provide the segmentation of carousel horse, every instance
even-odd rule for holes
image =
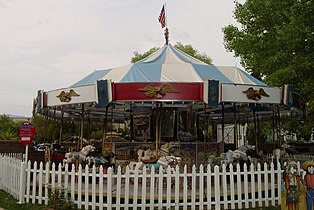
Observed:
[[[135,173],[135,171],[143,172],[142,171],[144,166],[146,166],[146,169],[150,171],[154,169],[156,171],[158,171],[161,166],[164,172],[165,172],[168,167],[170,164],[180,162],[181,159],[182,158],[171,155],[167,156],[160,157],[157,161],[158,162],[150,163],[145,163],[141,161],[137,162],[134,161],[130,162],[128,166],[130,170],[130,173]],[[171,168],[171,172],[174,173],[174,168]]]
[[[66,164],[70,164],[76,162],[74,161],[78,161],[80,163],[89,163],[89,164],[95,161],[94,159],[90,154],[95,151],[95,147],[90,145],[89,145],[82,148],[81,151],[77,152],[70,152],[65,154],[65,158],[67,158],[63,160],[63,166]]]
[[[222,166],[220,165],[226,164],[224,165],[234,164],[234,165],[238,163],[242,165],[245,163],[249,163],[250,158],[248,154],[249,151],[255,150],[255,146],[251,145],[242,145],[244,146],[240,146],[237,150],[232,151],[232,150],[227,151],[229,152],[221,153],[220,157],[216,157],[212,155],[208,157],[207,162],[207,163],[212,167],[216,165]]]
[[[164,144],[160,146],[159,151],[159,155],[160,157],[164,156],[168,156],[177,152],[178,150],[179,152],[180,143],[177,141],[171,141],[173,142],[169,142]]]
[[[168,142],[170,143],[163,144],[160,148],[158,154],[158,158],[156,158],[157,154],[158,153],[154,150],[149,149],[151,148],[146,149],[138,148],[136,154],[137,152],[138,158],[138,162],[132,161],[129,163],[129,167],[131,171],[137,170],[141,170],[145,164],[149,170],[150,169],[154,166],[155,170],[158,170],[161,165],[164,169],[165,168],[171,163],[179,161],[181,158],[175,156],[171,153],[175,152],[176,148],[179,148],[179,142]]]

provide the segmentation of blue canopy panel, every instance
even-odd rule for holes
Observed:
[[[95,84],[95,80],[96,81],[101,79],[112,70],[110,69],[106,69],[108,70],[99,70],[95,71],[81,80],[70,86],[71,87],[77,87],[87,85]]]
[[[160,82],[162,66],[162,64],[150,63],[151,64],[143,63],[136,63],[132,65],[132,66],[125,76],[122,78],[120,82]]]
[[[242,72],[240,73],[246,74],[244,75],[257,85],[264,86],[268,86],[268,85],[262,82],[254,77],[248,73],[240,69],[238,69]]]
[[[202,79],[203,81],[210,80],[220,80],[221,83],[232,83],[232,81],[230,80],[224,75],[213,65],[208,65],[192,64],[195,70]]]
[[[162,48],[156,52],[145,58],[135,63],[136,64],[145,64],[143,63],[150,64],[161,64],[165,63],[166,55],[167,55],[166,52],[167,48],[164,47]]]
[[[200,64],[207,65],[207,64],[193,57],[178,49],[170,45],[169,44],[171,51],[172,49],[172,53],[174,53],[177,57],[178,58],[182,61],[186,63],[196,64]]]

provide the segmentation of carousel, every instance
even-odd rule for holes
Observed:
[[[115,68],[94,71],[81,80],[68,87],[45,91],[40,89],[34,103],[35,113],[60,121],[61,126],[59,144],[62,144],[62,127],[64,121],[81,121],[81,140],[77,145],[80,150],[84,147],[82,140],[85,135],[83,131],[84,124],[91,121],[103,123],[104,127],[102,142],[102,153],[113,152],[116,156],[115,162],[120,165],[127,164],[131,162],[157,162],[161,156],[174,156],[173,160],[179,160],[184,164],[198,164],[205,163],[211,155],[218,156],[227,151],[230,144],[239,148],[247,143],[245,130],[248,123],[254,123],[254,128],[258,130],[259,120],[272,120],[278,122],[283,119],[294,116],[304,114],[305,104],[301,97],[293,91],[289,84],[282,87],[271,87],[255,78],[245,71],[233,66],[221,66],[209,65],[186,54],[170,44],[167,43],[156,52],[141,61]],[[122,124],[130,129],[130,136],[115,139],[106,128],[108,124]],[[259,137],[256,131],[254,147],[259,151]],[[173,145],[166,148],[165,145]]]

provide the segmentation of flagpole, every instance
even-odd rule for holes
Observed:
[[[165,33],[164,33],[166,41],[166,45],[170,44],[169,43],[169,33],[168,26],[167,21],[168,23],[167,18],[167,7],[165,2],[164,6],[165,12]]]
[[[165,10],[165,26],[167,30],[167,25],[168,27],[167,22],[168,22],[167,19],[167,7],[165,2],[164,6]]]

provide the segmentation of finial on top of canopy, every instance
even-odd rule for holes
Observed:
[[[165,30],[164,36],[165,34],[166,45],[170,44],[169,43],[169,31],[167,27]]]

